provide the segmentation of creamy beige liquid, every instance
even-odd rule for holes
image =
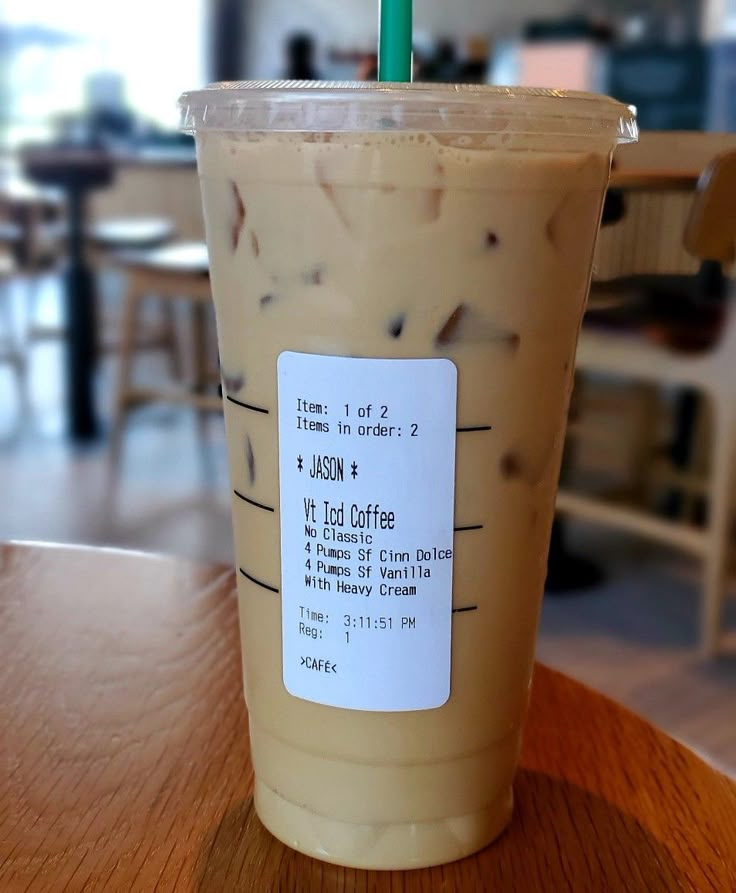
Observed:
[[[493,425],[490,431],[457,434],[455,526],[483,524],[483,529],[455,533],[453,605],[478,603],[478,611],[453,615],[451,697],[442,708],[404,713],[371,713],[322,706],[288,695],[282,680],[280,600],[278,596],[238,575],[246,699],[249,707],[258,814],[273,833],[289,845],[325,860],[362,867],[409,867],[447,862],[481,848],[502,830],[511,815],[511,789],[528,692],[577,333],[587,293],[592,254],[609,167],[609,145],[592,142],[584,152],[551,152],[543,144],[483,146],[461,136],[441,142],[428,134],[256,135],[203,132],[198,145],[224,385],[228,396],[268,413],[225,402],[232,488],[273,512],[233,497],[237,563],[257,579],[279,589],[280,561],[276,361],[282,350],[364,357],[450,357],[458,368],[458,427]]]

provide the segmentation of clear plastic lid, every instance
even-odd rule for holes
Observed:
[[[516,135],[552,135],[609,140],[611,144],[635,142],[639,137],[635,110],[608,97],[588,93],[545,89],[449,84],[345,82],[245,81],[214,84],[204,89],[183,94],[179,101],[182,129],[186,131],[376,132],[394,129],[404,131],[458,133],[510,133]]]

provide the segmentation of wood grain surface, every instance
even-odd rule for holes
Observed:
[[[247,718],[241,692],[239,646],[232,572],[219,567],[133,553],[26,545],[0,546],[0,889],[1,893],[94,891],[392,891],[585,891],[709,891],[727,893],[736,890],[736,787],[677,743],[604,697],[540,665],[536,673],[512,824],[501,839],[482,853],[444,867],[410,872],[360,872],[314,861],[283,846],[261,827],[252,807]]]

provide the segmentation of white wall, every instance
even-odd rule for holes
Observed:
[[[321,45],[370,50],[376,46],[378,0],[251,0],[247,27],[248,35],[247,56],[249,77],[268,78],[280,76],[282,67],[281,48],[286,35],[296,30],[318,32]],[[485,34],[489,36],[506,36],[531,17],[553,18],[579,8],[579,0],[414,0],[415,31],[463,39],[473,34]]]

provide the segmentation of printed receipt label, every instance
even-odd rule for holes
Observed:
[[[296,697],[331,706],[368,711],[408,711],[435,708],[445,703],[450,693],[453,540],[457,367],[448,359],[362,359],[283,352],[278,359],[278,416],[279,440],[283,678],[287,690]]]

